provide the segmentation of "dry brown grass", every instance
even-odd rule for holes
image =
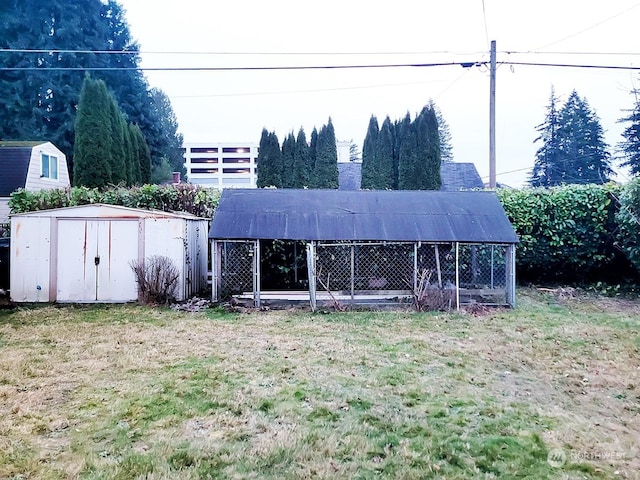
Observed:
[[[132,306],[96,307],[50,307],[4,313],[0,318],[0,478],[298,478],[401,477],[490,478],[521,473],[531,478],[633,478],[640,469],[640,306],[638,302],[585,297],[557,298],[550,294],[525,291],[518,311],[495,310],[478,315],[361,312],[318,315],[286,311],[233,315],[216,312],[192,314]],[[563,449],[569,461],[560,469],[547,465],[546,453],[553,448]]]

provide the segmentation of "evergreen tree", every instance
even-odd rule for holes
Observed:
[[[301,127],[299,131],[295,142],[295,146],[292,179],[293,177],[293,188],[302,188],[309,185],[309,175],[310,171],[309,160],[310,156],[309,147],[306,140],[306,136],[303,128]]]
[[[536,158],[529,182],[533,187],[547,187],[555,184],[557,167],[561,162],[561,151],[558,131],[560,127],[560,117],[557,104],[558,100],[552,87],[548,106],[544,122],[537,126],[536,130],[540,134],[533,142],[542,141],[542,146],[536,151]]]
[[[399,126],[399,156],[398,173],[398,189],[403,190],[413,190],[417,189],[417,141],[415,133],[415,126],[412,122],[408,112]]]
[[[309,157],[308,180],[308,186],[313,189],[316,182],[315,173],[317,154],[318,132],[315,126],[314,127],[311,134],[310,140]]]
[[[379,126],[376,117],[372,115],[369,122],[366,136],[363,143],[362,153],[361,186],[362,189],[375,189],[378,165],[377,156],[377,147],[379,131]]]
[[[444,117],[439,107],[437,107],[434,101],[430,99],[427,105],[435,111],[436,117],[438,124],[438,129],[440,144],[440,153],[442,162],[453,162],[453,156],[452,137],[449,126]]]
[[[338,178],[337,155],[336,139],[334,129],[331,118],[329,118],[328,124],[322,127],[317,137],[316,160],[314,171],[314,188],[329,189],[337,189],[339,185]]]
[[[184,176],[186,172],[184,165],[183,148],[183,135],[178,132],[178,122],[169,98],[163,91],[157,88],[152,88],[149,93],[151,104],[151,115],[148,129],[143,132],[148,141],[152,159],[153,168],[159,167],[161,161],[166,160],[168,163],[172,172],[181,172]],[[148,132],[152,132],[151,137]]]
[[[129,123],[127,128],[128,132],[128,139],[130,150],[129,149],[130,165],[130,183],[134,185],[138,185],[142,184],[142,178],[140,164],[140,157],[142,154],[138,136],[139,129],[133,124]]]
[[[138,176],[138,172],[134,165],[138,164],[135,160],[138,154],[133,143],[131,135],[132,135],[131,130],[123,116],[122,121],[123,137],[125,160],[125,164],[127,171],[127,185],[134,185],[139,181]]]
[[[604,140],[604,133],[597,116],[591,109],[586,100],[580,97],[575,90],[571,94],[559,112],[557,118],[557,129],[553,132],[548,126],[546,130],[544,125],[550,123],[549,119],[552,115],[551,106],[547,115],[547,120],[542,125],[542,139],[552,138],[548,146],[546,142],[541,149],[533,169],[530,182],[534,186],[552,186],[567,183],[585,184],[592,183],[602,184],[608,182],[612,171],[610,165],[611,160],[608,146]]]
[[[3,0],[0,12],[0,49],[32,49],[38,52],[0,52],[0,62],[4,68],[0,74],[0,138],[20,140],[39,138],[51,141],[64,151],[72,168],[75,135],[74,128],[79,95],[83,82],[84,72],[75,69],[81,67],[94,72],[94,78],[103,79],[129,120],[139,125],[152,144],[154,158],[172,157],[173,139],[155,127],[158,119],[153,114],[152,98],[146,79],[138,68],[140,60],[137,44],[132,40],[122,7],[114,0]],[[105,54],[83,53],[78,51],[125,51],[129,54]],[[17,70],[36,67],[36,70]],[[125,67],[119,70],[103,69]]]
[[[151,180],[151,158],[149,148],[142,132],[138,125],[132,124],[131,130],[132,136],[132,141],[135,145],[135,149],[137,152],[137,165],[139,169],[139,184],[148,184]]]
[[[392,126],[390,118],[387,116],[384,121],[381,128],[377,139],[376,148],[377,169],[374,173],[374,179],[372,188],[377,189],[392,189],[394,185],[394,175],[393,171],[394,161],[394,155]]]
[[[111,163],[112,143],[111,104],[108,92],[103,81],[91,79],[87,74],[84,80],[79,102],[75,126],[75,145],[74,149],[75,165],[73,177],[73,185],[102,188],[112,182],[112,167]]]
[[[349,158],[350,162],[357,162],[361,160],[361,156],[360,151],[357,144],[353,142],[353,140],[352,139],[349,148]]]
[[[274,186],[278,188],[282,188],[282,180],[283,168],[282,155],[278,139],[274,132],[269,132],[263,128],[257,161],[258,174],[257,183],[258,188],[261,188]]]
[[[283,141],[282,146],[282,153],[283,171],[281,180],[282,188],[295,188],[294,169],[296,142],[293,132],[290,132]]]
[[[427,106],[425,106],[415,120],[416,126],[416,142],[417,146],[416,161],[416,188],[420,190],[439,190],[441,186],[440,170],[441,166],[439,138],[438,128],[436,115],[434,109]]]
[[[125,149],[125,143],[123,125],[125,122],[124,117],[117,105],[113,96],[109,93],[109,101],[111,129],[112,133],[111,144],[110,160],[112,175],[111,183],[118,184],[127,184],[128,176],[128,166],[126,162]]]
[[[620,142],[618,147],[624,159],[620,166],[629,167],[632,175],[636,176],[640,175],[640,91],[634,89],[632,93],[635,97],[635,103],[632,110],[629,111],[628,115],[619,121],[630,124],[625,129],[622,134],[624,141]]]

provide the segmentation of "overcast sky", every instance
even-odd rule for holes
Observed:
[[[204,67],[313,66],[471,62],[488,62],[491,39],[497,41],[497,181],[517,187],[526,182],[537,148],[535,126],[543,122],[552,86],[563,102],[574,88],[598,114],[610,145],[618,144],[624,125],[617,122],[635,102],[630,91],[640,85],[640,71],[510,65],[499,62],[522,62],[640,67],[640,45],[636,28],[640,21],[640,3],[636,0],[540,0],[536,1],[488,0],[409,1],[348,0],[296,1],[119,0],[126,10],[131,33],[141,46],[143,67]],[[392,120],[415,114],[433,98],[451,129],[454,161],[475,163],[480,174],[488,181],[489,131],[489,75],[488,66],[451,66],[269,71],[147,71],[150,86],[161,88],[170,98],[186,142],[259,141],[262,128],[277,132],[280,142],[287,133],[304,127],[307,134],[332,118],[338,140],[353,140],[361,148],[372,113],[381,123],[388,114]]]

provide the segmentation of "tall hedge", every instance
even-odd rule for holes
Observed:
[[[623,187],[612,184],[602,185],[569,185],[545,189],[501,190],[497,192],[507,214],[520,238],[520,243],[517,248],[517,270],[520,281],[545,282],[589,282],[598,281],[617,282],[637,276],[625,252],[620,249],[620,229],[616,217],[620,210],[620,198]]]

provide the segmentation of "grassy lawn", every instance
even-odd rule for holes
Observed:
[[[591,297],[564,298],[534,290],[520,290],[518,310],[494,310],[483,315],[397,312],[314,313],[279,311],[232,314],[214,310],[193,314],[135,306],[51,306],[0,312],[0,478],[40,479],[352,478],[640,478],[640,302]]]

